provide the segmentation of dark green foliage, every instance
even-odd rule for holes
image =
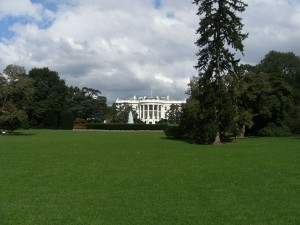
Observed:
[[[300,134],[300,105],[296,105],[295,108],[295,112],[293,117],[294,121],[294,133]]]
[[[21,127],[21,125],[27,121],[27,115],[25,111],[21,109],[18,108],[14,103],[9,101],[10,102],[7,102],[3,108],[1,113],[0,114],[0,129],[4,130],[13,131]]]
[[[136,118],[138,117],[136,112],[133,109],[131,105],[127,104],[120,104],[118,105],[114,103],[110,108],[110,114],[107,121],[111,123],[127,123],[128,121],[129,113],[132,112],[134,123],[143,123],[140,119]]]
[[[115,123],[111,123],[107,124],[103,123],[88,123],[86,125],[88,129],[108,130],[163,130],[165,129],[167,125],[163,124],[142,124],[144,123],[138,124],[130,124],[120,123],[122,124]]]
[[[198,58],[198,62],[195,67],[198,71],[199,77],[193,81],[189,92],[190,98],[183,114],[185,118],[180,125],[195,142],[200,143],[210,144],[216,141],[218,136],[237,129],[235,120],[236,116],[235,103],[236,96],[234,92],[230,92],[225,80],[225,74],[231,74],[233,81],[237,78],[239,71],[238,64],[239,60],[235,59],[235,53],[230,52],[233,50],[243,52],[243,40],[247,38],[247,34],[242,34],[243,25],[240,17],[236,16],[236,12],[243,12],[247,5],[241,1],[227,0],[218,0],[214,1],[208,0],[196,0],[192,3],[198,5],[198,10],[197,14],[200,18],[199,28],[196,30],[200,37],[195,44],[200,48],[197,54]]]
[[[287,137],[292,135],[291,131],[290,130],[287,126],[279,126],[275,124],[271,123],[269,124],[257,132],[259,136],[276,137]]]
[[[254,126],[248,130],[249,134],[255,135],[270,123],[275,124],[276,127],[283,127],[288,129],[294,133],[297,129],[299,118],[299,99],[298,93],[299,87],[295,83],[296,77],[300,76],[300,59],[292,53],[283,53],[271,51],[265,57],[257,66],[250,68],[248,72],[243,76],[242,80],[245,84],[245,88],[242,97],[242,106],[252,110]]]
[[[107,111],[106,97],[102,96],[100,91],[95,89],[85,87],[81,89],[84,96],[84,101],[81,102],[81,106],[83,107],[83,118],[84,118],[93,122],[104,122]]]
[[[292,91],[291,87],[285,79],[283,75],[277,74],[272,75],[264,73],[254,74],[256,73],[247,73],[243,78],[246,83],[247,81],[247,88],[242,96],[243,100],[243,106],[252,110],[254,126],[248,131],[253,134],[257,134],[257,131],[261,129],[271,122],[277,124],[277,126],[289,126],[291,123],[291,116],[290,112],[293,112],[293,99],[291,91]]]
[[[181,111],[182,105],[172,104],[169,109],[166,113],[167,122],[171,124],[179,124],[181,116]]]
[[[61,80],[57,72],[49,70],[48,68],[34,68],[29,72],[29,76],[34,82],[34,95],[32,101],[28,107],[29,118],[31,125],[40,128],[59,128],[61,120],[60,116],[64,108],[66,101],[67,88],[64,80]]]
[[[76,118],[74,121],[74,125],[78,125],[78,124],[82,125],[82,124],[86,125],[87,123],[85,119],[81,118]]]
[[[168,120],[166,119],[159,119],[161,120],[156,123],[157,124],[168,124]]]
[[[210,82],[203,84],[203,79],[194,79],[190,84],[190,97],[183,109],[180,126],[185,131],[185,135],[191,137],[196,143],[209,144],[215,143],[216,135],[225,136],[225,133],[230,132],[234,133],[235,130],[237,130],[236,125],[234,108],[233,102],[229,94],[228,87],[226,89],[222,79],[220,79],[220,83],[214,82]]]
[[[179,139],[185,138],[185,133],[183,129],[178,125],[169,125],[167,126],[166,126],[164,131],[166,136],[170,138],[174,138]]]
[[[70,110],[66,109],[62,111],[60,115],[60,124],[59,129],[67,130],[71,130],[73,128],[74,116]]]
[[[26,114],[28,103],[32,97],[33,91],[33,83],[31,79],[27,76],[24,68],[16,65],[8,65],[0,76],[0,129],[8,130],[12,131],[16,129],[21,127],[22,124],[27,124],[27,112]]]
[[[195,124],[192,135],[192,139],[196,142],[194,143],[203,144],[211,144],[215,142],[215,139],[217,134],[216,130],[218,129],[216,127],[211,125],[213,123],[209,123],[209,120],[207,120],[208,122],[201,121],[200,123],[196,124]]]
[[[266,54],[263,60],[258,64],[256,69],[260,72],[271,73],[278,73],[287,76],[288,80],[293,81],[299,80],[300,72],[300,57],[295,55],[293,52],[285,52],[270,51],[270,52]]]
[[[79,118],[77,118],[74,120],[73,129],[87,129],[87,125],[86,127],[87,121],[85,119]]]
[[[209,144],[213,143],[217,134],[217,128],[214,122],[215,118],[213,113],[208,113],[204,114],[202,111],[206,109],[200,105],[206,103],[198,101],[196,94],[200,91],[197,88],[197,82],[191,82],[190,85],[191,95],[184,106],[183,106],[180,126],[180,130],[184,130],[184,136],[192,138],[194,142],[198,143]],[[209,100],[209,96],[207,96],[206,100]],[[208,111],[212,108],[207,108]]]
[[[67,104],[64,110],[68,113],[72,115],[73,120],[78,117],[83,118],[92,122],[103,122],[106,118],[108,110],[106,102],[106,97],[102,96],[100,91],[95,89],[85,87],[81,89],[72,86],[67,88]]]
[[[105,120],[107,113],[106,97],[102,96],[100,91],[92,88],[85,87],[81,89],[77,87],[69,87],[65,85],[65,81],[60,78],[57,72],[49,70],[48,68],[34,68],[29,72],[29,76],[34,80],[34,87],[35,93],[32,101],[28,105],[29,119],[31,127],[44,128],[51,128],[55,129],[59,128],[66,129],[72,129],[74,119],[78,117],[83,118],[92,122],[102,122]]]
[[[281,104],[283,112],[279,113],[281,114],[278,119],[281,123],[287,126],[291,131],[295,132],[300,129],[299,123],[300,107],[300,57],[295,55],[293,52],[288,52],[284,53],[282,52],[270,51],[264,58],[257,66],[257,70],[262,71],[269,74],[275,78],[276,82],[273,86],[280,86],[274,90],[280,92],[279,95],[281,102],[287,103],[289,100],[289,107],[284,107],[286,106]],[[284,79],[284,83],[279,80],[278,81],[278,75],[282,81]],[[284,90],[289,89],[288,93]],[[277,121],[273,121],[277,123]]]
[[[60,79],[58,73],[47,68],[35,68],[30,71],[28,76],[23,67],[12,65],[8,65],[0,76],[0,117],[1,125],[0,129],[14,129],[18,128],[22,125],[25,128],[33,127],[37,128],[66,129],[72,129],[75,117],[81,117],[93,122],[103,122],[107,116],[108,112],[106,101],[106,97],[101,96],[101,91],[85,87],[81,89],[77,87],[67,87],[64,80]]]

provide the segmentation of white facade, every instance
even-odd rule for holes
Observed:
[[[171,104],[180,105],[186,103],[186,100],[173,100],[168,97],[170,96],[164,97],[138,97],[134,96],[133,99],[129,99],[125,100],[117,99],[116,102],[117,105],[127,104],[131,105],[133,109],[137,114],[139,119],[146,123],[147,124],[154,124],[162,119],[167,119],[166,117],[166,113],[170,108]]]

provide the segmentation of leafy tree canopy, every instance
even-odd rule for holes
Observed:
[[[26,108],[27,103],[29,102],[32,96],[33,92],[33,83],[31,79],[26,75],[26,70],[22,67],[15,65],[8,65],[0,76],[0,128],[8,130],[14,130],[19,127],[23,123],[25,123],[27,119]]]

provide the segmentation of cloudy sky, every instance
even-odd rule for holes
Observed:
[[[194,43],[197,38],[195,33],[199,20],[196,15],[197,7],[188,0],[19,0],[0,0],[0,72],[9,64],[24,66],[28,71],[34,67],[47,67],[58,72],[61,78],[65,80],[67,84],[82,87],[87,86],[100,90],[108,99],[109,104],[117,98],[127,98],[134,95],[141,96],[149,96],[152,88],[154,96],[164,96],[169,95],[174,98],[181,99],[186,98],[187,84],[192,76],[197,75],[194,66],[197,60],[195,54],[197,49]],[[244,0],[249,5],[242,15],[245,32],[249,32],[249,37],[245,42],[245,55],[241,57],[242,63],[257,64],[269,50],[285,51],[291,51],[300,56],[300,0]]]

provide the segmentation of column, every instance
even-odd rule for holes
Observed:
[[[141,119],[141,105],[138,105],[138,110],[139,108],[138,112],[139,110],[138,119]]]
[[[155,119],[154,115],[155,117],[154,112],[154,104],[152,104],[152,119]]]
[[[160,121],[162,117],[161,116],[161,112],[162,106],[160,104],[159,109],[159,119]]]

